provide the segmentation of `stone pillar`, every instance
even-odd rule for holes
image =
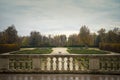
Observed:
[[[9,70],[9,59],[7,58],[0,58],[0,73],[1,71],[5,71]]]
[[[41,67],[40,63],[40,59],[36,57],[36,58],[31,59],[33,60],[33,65],[32,63],[33,69],[33,70],[38,71],[40,70],[40,65]]]
[[[92,70],[99,70],[100,68],[99,62],[99,58],[90,58],[89,63],[89,69]]]

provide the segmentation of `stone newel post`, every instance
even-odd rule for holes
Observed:
[[[100,67],[99,62],[99,58],[98,58],[92,57],[94,58],[90,58],[89,63],[89,69],[93,71],[99,70]]]
[[[33,70],[37,71],[40,70],[40,65],[41,67],[40,63],[40,59],[37,57],[35,58],[33,58]]]

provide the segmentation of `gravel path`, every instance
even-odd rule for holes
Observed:
[[[53,52],[50,54],[70,54],[67,52],[67,48],[58,47],[56,48],[52,48]]]

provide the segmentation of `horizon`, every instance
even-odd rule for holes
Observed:
[[[46,0],[23,0],[19,1],[13,0],[9,1],[1,0],[0,3],[0,22],[1,20],[0,31],[1,31],[5,30],[7,27],[13,24],[14,24],[17,31],[18,31],[18,35],[23,36],[27,36],[29,35],[31,31],[37,31],[41,33],[42,34],[47,35],[51,34],[52,35],[57,35],[64,34],[68,36],[75,33],[76,34],[78,34],[80,29],[82,25],[86,25],[90,30],[93,34],[95,31],[95,33],[102,28],[105,28],[107,31],[112,29],[116,27],[120,28],[120,14],[119,16],[120,10],[120,1],[118,0],[86,0],[88,1],[82,0],[50,0],[52,1]],[[99,6],[98,4],[99,2]]]

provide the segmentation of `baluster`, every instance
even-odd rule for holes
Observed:
[[[102,70],[104,71],[106,68],[106,61],[105,57],[103,57],[102,64]]]
[[[18,61],[18,65],[17,63],[18,67],[19,70],[20,68],[20,63],[22,62]]]
[[[71,71],[73,67],[73,62],[72,64],[73,58],[71,57],[69,58],[70,62],[70,66],[68,67],[70,67],[70,71]]]
[[[44,70],[45,68],[45,58],[43,57],[41,57],[41,70]]]
[[[79,64],[78,57],[76,57],[75,60],[76,64],[75,62],[76,70],[77,71],[79,71]]]
[[[14,68],[16,71],[16,60],[14,63]]]
[[[62,71],[64,71],[64,64],[65,60],[64,62],[64,57],[60,59],[63,59],[61,60],[62,64]]]
[[[101,62],[101,66],[103,71],[105,70],[105,61],[103,59]]]
[[[118,64],[119,70],[120,72],[120,59],[119,57]]]
[[[105,64],[106,64],[104,60],[102,63],[102,69],[104,72],[105,68]]]
[[[13,67],[11,67],[13,71],[14,69],[14,62],[15,61],[11,62],[11,66]]]
[[[43,61],[42,63],[42,57],[39,58],[40,62],[40,70],[42,70],[42,65]]]
[[[58,72],[59,68],[59,57],[56,57],[56,69]]]
[[[84,70],[84,61],[82,57],[81,62],[81,70]]]
[[[115,61],[115,72],[117,69],[117,61]]]
[[[20,69],[22,69],[22,62],[20,60]]]
[[[25,69],[27,69],[27,61],[25,61]]]
[[[83,63],[84,70],[86,70],[86,58],[84,56]]]
[[[50,70],[50,57],[48,57],[47,60],[47,70]]]
[[[44,64],[44,70],[47,70],[47,57],[45,57]]]
[[[100,70],[102,70],[102,59],[101,58],[99,59],[100,61],[99,65],[100,63]]]
[[[29,69],[32,70],[33,68],[33,59],[31,57],[29,60]],[[40,67],[40,66],[39,65],[39,67]]]
[[[16,61],[16,70],[18,70],[18,61]]]
[[[78,67],[79,65],[79,70],[82,70],[82,62],[80,57],[79,59],[79,63]]]
[[[22,65],[22,69],[25,69],[25,62],[23,60]]]
[[[50,66],[51,64],[50,70],[53,70],[53,57],[51,57]]]
[[[32,59],[30,63],[31,69],[33,69],[33,63]]]
[[[82,70],[81,69],[81,64],[79,63],[81,63],[79,59],[78,60],[78,71]]]
[[[108,66],[108,70],[111,70],[111,60],[109,59],[107,64]]]
[[[9,61],[9,69],[13,69],[14,64],[13,61]]]
[[[115,69],[115,61],[116,63],[114,56],[113,58],[113,72]]]
[[[114,62],[112,58],[111,65],[111,70],[113,70],[113,66]]]
[[[20,69],[19,68],[19,61],[16,61],[16,70]]]
[[[110,69],[112,72],[113,68],[113,59],[111,57]]]
[[[70,71],[70,57],[67,57],[67,70]]]
[[[46,61],[44,56],[43,58],[43,62],[42,60],[43,65],[43,69],[45,72],[46,66]]]
[[[87,58],[85,58],[85,69],[88,70],[89,68],[89,59]],[[96,65],[96,67],[97,67],[97,66]]]
[[[73,62],[72,60],[73,67],[73,71],[77,70],[74,68],[76,68],[75,63],[76,65],[75,61],[75,58],[73,56]]]
[[[108,58],[106,58],[106,71],[108,71]]]
[[[58,64],[57,62],[58,66],[58,70],[61,70],[61,63],[60,59],[62,58],[58,57]]]
[[[74,58],[70,57],[70,67],[72,71],[73,69],[73,59]]]
[[[117,69],[119,72],[119,58],[117,58]]]

